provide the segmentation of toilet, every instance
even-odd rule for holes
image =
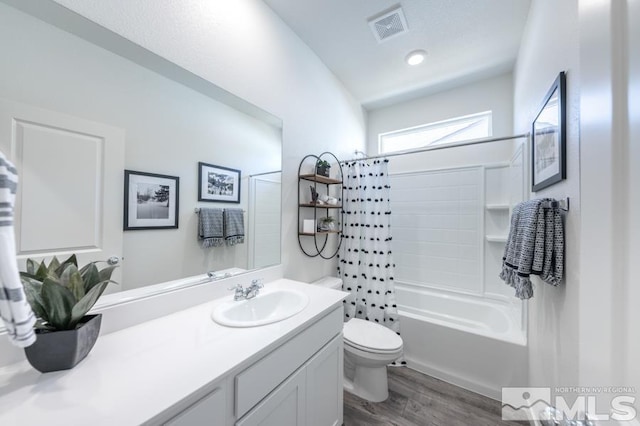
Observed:
[[[343,327],[344,357],[344,387],[347,391],[371,402],[382,402],[388,398],[387,365],[397,359],[402,354],[403,344],[402,338],[390,329],[379,324],[356,318],[346,321]],[[334,277],[325,277],[311,284],[338,290],[342,290],[342,279]]]

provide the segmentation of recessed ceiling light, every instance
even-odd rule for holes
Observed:
[[[410,65],[414,66],[419,64],[423,62],[427,54],[427,52],[423,50],[417,50],[410,52],[406,57],[406,62]]]

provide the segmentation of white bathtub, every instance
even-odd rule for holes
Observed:
[[[479,298],[471,295],[457,294],[396,283],[396,294],[406,361],[411,368],[498,400],[501,396],[501,388],[507,386],[525,386],[527,378],[527,360],[526,337],[522,309],[517,305],[504,301]]]

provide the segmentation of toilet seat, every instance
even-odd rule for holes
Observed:
[[[402,350],[403,342],[401,337],[391,330],[379,324],[374,323],[357,318],[353,318],[344,324],[343,330],[344,344],[366,352],[377,353],[394,353]]]

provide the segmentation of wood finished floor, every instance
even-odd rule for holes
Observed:
[[[380,425],[409,426],[484,426],[507,425],[526,425],[526,422],[505,422],[501,420],[501,404],[497,401],[431,377],[405,367],[388,367],[389,398],[381,403],[371,403],[344,391],[344,426],[376,426]]]

